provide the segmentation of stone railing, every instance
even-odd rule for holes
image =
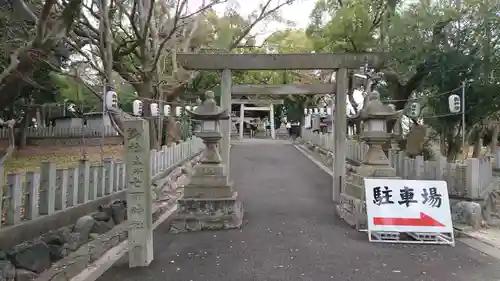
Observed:
[[[125,198],[126,181],[125,163],[110,158],[103,161],[102,165],[92,165],[86,160],[81,160],[72,168],[57,169],[54,163],[48,162],[41,162],[40,172],[32,172],[8,174],[4,174],[4,167],[0,165],[0,181],[3,187],[0,191],[0,208],[3,219],[0,225],[0,249],[8,247],[50,231],[70,224],[83,215],[94,212],[97,207],[117,199]],[[199,138],[193,138],[184,142],[168,147],[164,147],[158,151],[151,151],[151,176],[154,182],[170,172],[174,168],[184,161],[197,155],[203,148],[203,144]]]
[[[447,182],[450,196],[459,198],[478,199],[486,198],[494,187],[492,167],[491,161],[489,157],[475,158],[468,159],[464,162],[456,163],[448,163],[444,156],[438,156],[436,161],[425,161],[421,155],[414,158],[407,157],[404,152],[400,151],[390,150],[388,158],[392,167],[395,168],[398,176],[405,179],[420,180],[443,180]],[[331,152],[333,151],[333,134],[314,133],[308,130],[303,130],[302,135],[303,140]],[[354,140],[347,140],[347,146],[346,157],[351,161],[360,163],[368,149],[368,145],[366,143]]]

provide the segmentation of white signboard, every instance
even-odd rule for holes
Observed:
[[[366,198],[368,223],[368,231],[373,232],[416,232],[439,233],[453,233],[453,227],[451,217],[449,200],[447,186],[445,181],[410,180],[392,179],[376,179],[366,178],[364,182]]]

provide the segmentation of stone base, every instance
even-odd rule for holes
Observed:
[[[340,203],[337,205],[336,210],[339,217],[358,230],[363,229],[367,229],[368,225],[367,222],[366,205],[365,201],[346,194],[341,192],[340,197]]]
[[[396,172],[395,169],[389,166],[378,166],[362,165],[356,168],[356,173],[362,176],[362,177],[381,178],[397,178]]]
[[[232,197],[224,198],[182,198],[178,200],[178,210],[170,226],[170,232],[174,233],[191,232],[207,230],[215,230],[232,229],[241,227],[243,216],[243,205],[241,201],[237,200],[237,194],[235,191]]]

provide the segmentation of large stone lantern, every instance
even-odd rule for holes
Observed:
[[[392,178],[396,177],[396,171],[390,165],[389,161],[382,149],[382,145],[388,141],[392,135],[387,132],[387,121],[398,118],[401,114],[389,106],[384,104],[380,101],[378,92],[373,91],[365,102],[361,111],[355,116],[347,118],[358,124],[361,120],[363,123],[363,130],[361,133],[361,139],[367,143],[369,147],[360,166],[352,166],[348,168],[346,187],[340,194],[340,202],[337,208],[337,213],[349,224],[359,229],[366,229],[367,225],[366,206],[364,184],[363,178]]]
[[[193,111],[188,111],[194,120],[198,121],[196,136],[202,139],[206,147],[202,153],[202,157],[199,165],[195,166],[193,175],[190,177],[190,181],[184,188],[184,193],[182,198],[178,200],[178,213],[172,224],[171,231],[178,232],[223,229],[237,228],[241,226],[243,214],[243,210],[242,203],[237,200],[237,193],[232,189],[232,184],[227,175],[227,167],[223,163],[217,147],[223,135],[219,132],[220,124],[220,120],[224,120],[229,118],[228,112],[220,108],[215,101],[213,92],[208,91],[204,102]]]
[[[387,122],[391,120],[395,120],[399,118],[401,113],[394,110],[391,106],[383,104],[380,100],[380,96],[377,91],[373,91],[369,96],[369,100],[364,106],[357,118],[363,122],[363,130],[361,133],[361,139],[367,143],[369,148],[364,157],[361,167],[358,167],[357,172],[359,174],[366,177],[391,177],[396,176],[395,171],[390,165],[390,163],[383,150],[382,146],[392,138],[392,134],[387,132]]]

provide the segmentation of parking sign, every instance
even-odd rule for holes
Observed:
[[[410,180],[394,179],[366,178],[364,181],[367,209],[368,225],[368,230],[372,232],[409,232],[432,233],[453,233],[453,227],[451,217],[449,200],[447,186],[446,182],[442,181]]]

